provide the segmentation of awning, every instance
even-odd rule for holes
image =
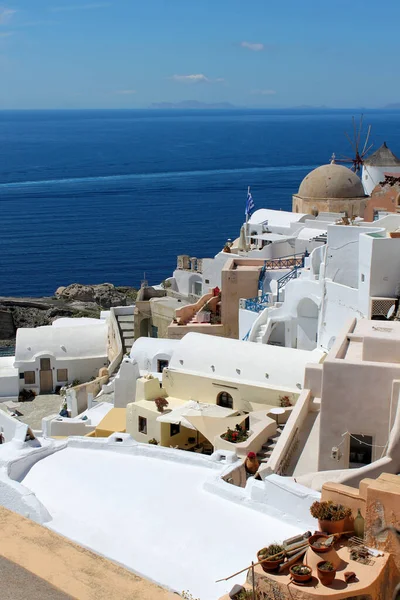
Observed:
[[[235,429],[237,424],[241,425],[248,415],[244,414],[238,415],[224,418],[218,417],[196,416],[188,416],[187,419],[195,428],[198,431],[213,444],[215,437],[216,437],[227,431],[228,428]]]
[[[197,429],[189,421],[186,417],[202,417],[204,416],[222,418],[234,415],[237,411],[219,406],[214,404],[209,404],[193,401],[189,401],[176,409],[166,412],[156,418],[158,422],[165,423],[179,424],[190,429]]]
[[[248,236],[252,239],[265,240],[265,241],[276,242],[280,241],[283,242],[291,239],[295,239],[296,236],[290,235],[286,235],[275,233],[267,233],[269,232],[264,233],[255,235],[253,235]]]

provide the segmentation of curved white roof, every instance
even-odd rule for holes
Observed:
[[[298,390],[298,383],[303,387],[305,367],[307,363],[319,363],[324,353],[317,349],[309,351],[248,342],[196,333],[188,333],[179,341],[179,345],[175,351],[169,364],[169,368],[220,379],[271,386],[281,386]]]
[[[281,211],[266,209],[263,208],[255,211],[249,220],[249,224],[260,224],[268,221],[268,225],[273,226],[286,227],[290,227],[291,223],[295,222],[304,221],[304,216],[308,219],[314,219],[313,215],[310,215],[302,213],[297,213],[286,211]]]
[[[138,364],[140,370],[144,370],[151,371],[153,359],[157,356],[165,355],[171,357],[173,353],[179,346],[180,340],[174,340],[159,338],[155,338],[141,337],[135,341],[131,349],[130,357],[135,359]]]
[[[82,358],[107,358],[107,338],[108,326],[104,321],[101,325],[95,324],[66,327],[48,326],[33,328],[21,328],[17,330],[15,360],[15,366],[20,366],[19,363],[34,362],[39,355],[49,355],[58,359],[67,360]]]
[[[322,235],[327,234],[327,228],[323,229],[317,229],[304,227],[300,230],[298,234],[297,239],[307,240],[311,240],[318,236]]]

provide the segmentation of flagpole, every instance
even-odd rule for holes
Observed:
[[[246,239],[246,244],[248,244],[249,230],[248,226],[249,214],[247,210],[246,211],[246,225],[245,229]],[[247,199],[248,199],[250,192],[250,186],[248,186]],[[247,207],[247,204],[246,205]]]

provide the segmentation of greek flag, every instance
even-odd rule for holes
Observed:
[[[247,200],[246,204],[245,215],[246,217],[250,217],[255,207],[253,199],[249,188],[247,196]]]

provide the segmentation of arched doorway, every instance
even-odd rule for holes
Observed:
[[[223,391],[218,394],[217,399],[217,405],[221,406],[221,407],[233,409],[233,399],[231,395],[227,392]]]
[[[318,307],[316,303],[309,298],[303,298],[299,303],[297,307],[297,349],[312,350],[317,347],[318,323]]]

